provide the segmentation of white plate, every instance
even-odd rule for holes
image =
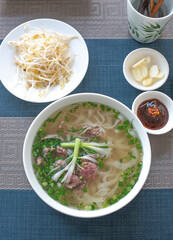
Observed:
[[[31,102],[49,102],[61,98],[66,95],[73,91],[80,83],[83,79],[87,70],[89,58],[88,51],[86,44],[79,32],[69,25],[63,22],[57,20],[49,19],[37,19],[28,22],[26,29],[24,29],[25,23],[22,24],[17,27],[8,34],[3,41],[0,47],[0,79],[7,90],[17,97],[24,100]],[[7,43],[10,41],[18,41],[23,34],[30,30],[30,31],[35,30],[31,27],[36,27],[41,28],[45,30],[52,30],[64,35],[77,36],[78,38],[71,40],[70,43],[71,50],[75,56],[74,62],[72,68],[73,73],[70,78],[70,80],[62,90],[59,85],[51,89],[49,93],[42,99],[38,96],[39,92],[35,88],[33,92],[27,93],[27,99],[26,96],[26,90],[23,86],[19,85],[15,86],[16,80],[16,75],[15,54],[15,49]]]

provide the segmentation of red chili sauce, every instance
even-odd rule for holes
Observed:
[[[165,105],[157,99],[150,99],[145,101],[140,104],[137,110],[137,115],[140,120],[145,127],[153,130],[157,130],[163,128],[166,124],[168,121],[168,111]]]

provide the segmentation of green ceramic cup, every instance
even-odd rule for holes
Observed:
[[[136,40],[143,43],[149,43],[154,41],[158,39],[158,38],[164,30],[171,19],[173,15],[173,0],[165,0],[161,7],[161,12],[162,10],[163,17],[157,17],[157,16],[153,18],[146,16],[142,14],[137,11],[141,2],[141,0],[127,0],[127,15],[128,19],[129,31],[132,37]]]

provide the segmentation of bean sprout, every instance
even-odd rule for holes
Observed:
[[[43,96],[46,95],[50,88],[59,85],[63,88],[68,81],[72,73],[71,67],[72,67],[74,59],[74,55],[70,51],[69,42],[76,37],[72,36],[67,36],[61,35],[56,32],[49,32],[41,29],[39,30],[30,31],[22,36],[19,41],[13,41],[9,42],[9,44],[16,47],[16,56],[15,54],[16,65],[20,67],[21,71],[17,73],[18,77],[24,81],[24,84],[27,89],[35,88],[38,89],[45,89],[42,93]]]

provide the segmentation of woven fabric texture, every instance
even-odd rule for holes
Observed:
[[[142,92],[134,88],[128,84],[123,75],[123,71],[122,66],[124,60],[128,53],[137,48],[141,47],[145,47],[147,45],[138,43],[136,41],[127,39],[116,40],[112,39],[85,39],[88,47],[90,60],[88,70],[84,79],[81,83],[73,93],[88,92],[94,92],[104,94],[117,99],[126,105],[130,108],[136,96]],[[12,95],[0,84],[0,117],[35,117],[47,104],[35,104],[26,102],[17,98]],[[173,64],[172,52],[173,48],[173,40],[159,40],[151,44],[148,44],[147,46],[157,50],[161,52],[167,59],[171,68]],[[159,90],[164,92],[168,95],[173,98],[173,90],[172,83],[171,79],[173,79],[173,72],[170,71],[169,79]]]
[[[129,204],[124,208],[115,213],[104,217],[93,219],[85,219],[73,218],[60,213],[54,210],[41,201],[33,191],[0,190],[0,232],[1,240],[51,240],[55,239],[60,240],[113,240],[117,239],[122,240],[173,240],[173,230],[172,226],[173,218],[173,210],[172,206],[173,190],[142,190],[138,196]]]
[[[24,172],[22,161],[22,152],[23,142],[28,128],[35,117],[47,104],[36,104],[23,101],[10,94],[0,82],[0,240],[79,240],[173,240],[173,206],[172,202],[173,196],[173,130],[166,134],[159,136],[149,136],[152,149],[152,161],[150,173],[144,187],[134,200],[124,208],[115,213],[104,217],[93,219],[78,219],[59,213],[45,204],[35,193],[28,182]],[[135,89],[128,84],[123,76],[122,65],[127,54],[134,49],[141,47],[150,47],[159,51],[167,58],[170,68],[169,80],[159,90],[173,98],[173,18],[170,22],[158,40],[154,43],[145,45],[138,43],[131,39],[128,29],[126,6],[126,0],[0,0],[0,39],[4,38],[13,28],[24,22],[39,18],[49,18],[61,20],[69,24],[78,30],[86,40],[90,57],[89,67],[85,78],[73,93],[86,92],[95,92],[110,96],[124,103],[130,108],[134,99],[141,91]]]
[[[127,16],[126,7],[126,0],[0,0],[0,38],[4,38],[10,31],[18,25],[24,22],[28,21],[32,19],[43,18],[51,18],[60,20],[65,22],[71,25],[77,29],[81,33],[84,38],[113,39],[124,39],[131,38],[128,32]],[[172,19],[168,26],[164,31],[161,38],[173,39],[172,31],[173,33],[173,21]]]
[[[22,148],[25,135],[29,126],[34,118],[48,104],[35,104],[20,100],[11,94],[3,87],[2,83],[0,83],[0,126],[1,142],[0,149],[1,153],[0,170],[0,189],[31,189],[29,183],[27,182],[22,163]],[[124,59],[129,52],[137,48],[146,46],[133,40],[119,40],[107,39],[103,40],[95,39],[89,40],[88,38],[86,41],[89,51],[90,61],[87,73],[83,81],[73,93],[86,92],[95,92],[107,95],[116,99],[124,103],[130,108],[134,99],[141,92],[128,84],[123,75],[122,66]],[[173,188],[173,131],[161,136],[150,136],[152,148],[152,164],[150,173],[147,181],[144,187],[152,189],[161,188]],[[173,40],[158,40],[157,42],[148,45],[164,54],[168,61],[171,69],[173,63],[172,52]],[[164,92],[173,98],[173,89],[172,84],[173,74],[171,70],[168,81],[159,90]]]

